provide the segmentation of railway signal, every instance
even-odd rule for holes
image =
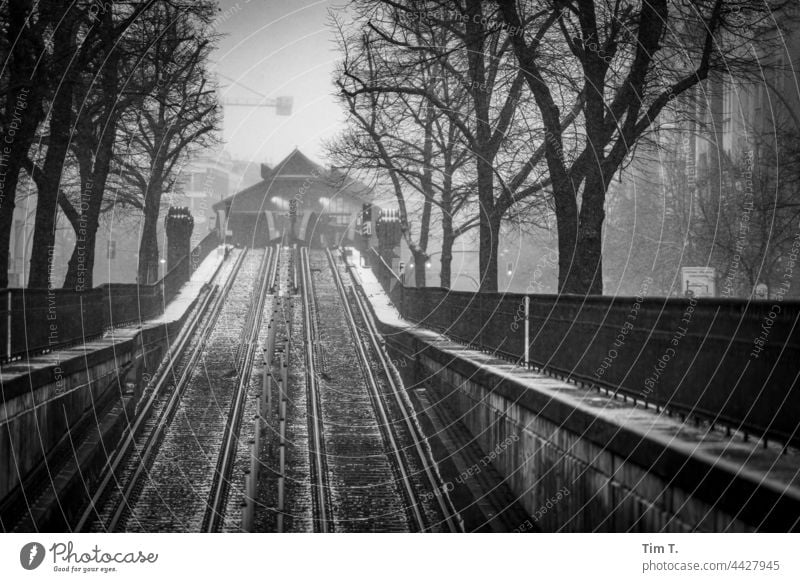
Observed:
[[[367,238],[372,235],[372,203],[364,203],[362,206],[361,229],[361,233],[363,237]]]

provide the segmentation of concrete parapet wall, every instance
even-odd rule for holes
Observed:
[[[436,406],[447,406],[451,416],[462,420],[487,454],[496,451],[493,461],[531,517],[530,523],[519,524],[519,531],[535,530],[576,532],[599,531],[679,532],[692,531],[788,531],[798,528],[800,500],[795,487],[779,486],[766,474],[759,475],[732,463],[720,462],[692,449],[691,438],[682,438],[679,422],[579,386],[518,367],[441,339],[436,333],[382,323],[390,356],[407,365],[399,367],[408,389],[424,385]],[[633,419],[631,423],[610,420],[605,411],[614,410]],[[652,435],[641,426],[659,427]],[[724,448],[724,434],[714,444]],[[662,438],[674,430],[675,439]]]
[[[141,393],[142,374],[154,372],[163,354],[183,323],[182,319],[163,325],[154,325],[141,329],[120,328],[112,336],[89,344],[37,357],[30,361],[3,367],[2,395],[0,405],[0,506],[7,506],[8,496],[20,493],[20,484],[41,468],[44,459],[60,445],[69,445],[70,433],[79,429],[82,424],[98,424],[104,408],[114,402],[118,402],[128,390],[128,379],[136,397]]]

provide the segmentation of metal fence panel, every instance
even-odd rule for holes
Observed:
[[[552,295],[529,295],[529,360],[533,365],[632,396],[638,400],[779,441],[800,446],[800,365],[800,332],[800,301],[773,303],[723,299],[652,298]],[[404,288],[401,312],[406,319],[444,334],[456,340],[520,363],[525,362],[525,295],[457,292],[436,288]]]

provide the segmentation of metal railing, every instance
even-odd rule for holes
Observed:
[[[106,330],[139,322],[162,314],[166,306],[189,279],[194,268],[217,246],[215,233],[211,233],[159,281],[149,285],[125,284],[115,283],[102,285],[86,291],[77,291],[66,289],[0,289],[0,337],[4,343],[0,363],[6,363],[78,344],[102,336]]]
[[[404,318],[463,343],[523,365],[542,369],[587,385],[598,387],[675,414],[691,417],[756,436],[796,447],[800,445],[800,365],[800,302],[699,298],[663,298],[555,295],[535,295],[459,292],[446,289],[403,287],[397,304]],[[381,265],[372,262],[378,279],[386,289],[386,276],[380,275]]]

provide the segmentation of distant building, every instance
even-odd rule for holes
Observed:
[[[216,227],[216,214],[212,206],[230,195],[232,190],[259,180],[259,164],[234,160],[225,152],[195,158],[182,169],[172,191],[163,193],[162,210],[158,225],[158,244],[163,261],[160,265],[160,277],[166,272],[165,249],[166,245],[163,218],[169,205],[189,207],[194,217],[195,225],[191,240],[193,246]],[[107,283],[136,283],[139,249],[143,217],[139,210],[116,206],[101,215],[96,241],[93,280],[95,286]],[[24,287],[27,281],[37,199],[35,187],[23,173],[19,186],[10,241],[9,258],[9,287]],[[61,288],[76,240],[74,229],[59,210],[52,266],[52,285]],[[115,194],[110,185],[105,197],[110,201]]]
[[[296,149],[273,168],[261,165],[261,181],[229,197],[214,205],[219,226],[225,225],[231,243],[243,246],[263,247],[281,239],[302,242],[310,245],[324,247],[341,244],[352,244],[361,239],[359,228],[363,203],[371,202],[371,189],[359,183],[348,179],[338,171],[326,169]]]

